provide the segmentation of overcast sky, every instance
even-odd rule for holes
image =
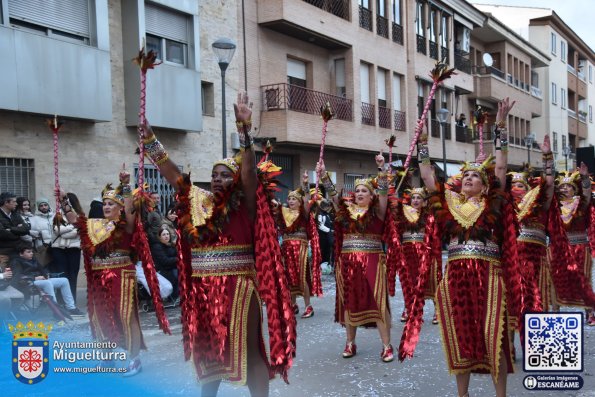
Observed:
[[[507,5],[546,8],[553,9],[564,21],[567,25],[571,27],[574,31],[591,49],[595,51],[595,30],[593,23],[595,1],[591,0],[467,0],[472,3],[500,5]]]

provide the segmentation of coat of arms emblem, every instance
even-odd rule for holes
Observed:
[[[46,326],[42,321],[35,325],[31,320],[25,325],[19,322],[14,326],[9,323],[9,330],[13,334],[12,347],[12,368],[14,377],[21,382],[27,384],[35,384],[40,382],[45,379],[49,370],[49,344],[48,335],[53,328],[51,324]]]

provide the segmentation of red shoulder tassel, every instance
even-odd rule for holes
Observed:
[[[312,254],[311,258],[312,276],[312,295],[317,296],[322,296],[323,294],[321,278],[321,264],[322,260],[321,256],[319,235],[313,212],[308,217],[308,223],[307,232]]]
[[[269,335],[270,360],[269,367],[272,375],[279,374],[288,384],[288,371],[292,365],[296,347],[296,322],[291,302],[290,290],[287,281],[277,237],[274,220],[272,216],[264,187],[259,183],[257,190],[257,213],[255,223],[255,255],[259,294],[266,305]]]
[[[142,264],[143,269],[151,294],[151,296],[160,328],[166,334],[171,334],[169,326],[169,322],[164,310],[160,293],[160,290],[155,268],[145,230],[139,216],[137,216],[136,219],[135,231],[133,235],[132,244],[136,251]]]

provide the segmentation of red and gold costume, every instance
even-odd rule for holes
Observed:
[[[236,183],[230,192],[218,197],[212,193],[194,186],[187,177],[179,179],[178,189],[180,238],[178,242],[182,259],[179,266],[184,349],[186,359],[192,359],[201,382],[206,383],[221,379],[244,385],[247,379],[247,345],[248,313],[252,297],[256,297],[260,309],[262,301],[266,302],[269,336],[270,363],[264,344],[261,325],[259,325],[260,353],[268,366],[270,377],[280,373],[287,382],[287,371],[291,365],[295,350],[295,318],[292,310],[289,291],[285,277],[273,219],[263,187],[259,185],[257,193],[257,214],[256,221],[251,220],[243,203],[242,194]],[[239,167],[231,158],[217,163],[225,165],[237,176]]]
[[[519,234],[517,243],[521,274],[524,290],[525,308],[529,311],[539,312],[551,306],[551,283],[547,253],[546,227],[547,221],[547,213],[544,209],[543,204],[546,199],[544,182],[538,180],[536,186],[531,187],[528,181],[528,173],[509,173],[512,182],[519,182],[525,185],[527,192],[523,195],[513,187],[512,193],[515,203],[516,214],[519,227]]]
[[[549,215],[549,228],[551,240],[550,252],[551,256],[551,269],[553,284],[555,288],[555,294],[556,304],[562,306],[574,306],[591,308],[595,307],[595,295],[592,290],[591,279],[592,261],[587,232],[590,213],[589,207],[584,202],[582,196],[575,196],[569,199],[553,200]],[[572,174],[566,173],[557,179],[558,184],[571,184],[577,192],[579,185],[575,182],[581,176],[576,172]]]
[[[399,224],[397,229],[400,233],[402,252],[398,268],[405,301],[405,307],[407,311],[413,302],[412,290],[417,286],[421,268],[429,273],[423,277],[426,282],[424,288],[424,299],[435,299],[437,287],[442,278],[442,255],[440,238],[433,215],[424,209],[419,210],[405,203],[397,203],[397,217]],[[410,190],[410,194],[420,194],[425,200],[426,194],[424,188]]]
[[[321,274],[320,265],[321,259],[318,235],[313,217],[306,215],[301,204],[299,210],[293,210],[289,208],[283,207],[279,213],[278,225],[282,236],[282,243],[281,250],[288,276],[288,280],[290,287],[292,296],[303,296],[307,284],[312,295],[318,296],[322,296]],[[312,259],[310,264],[308,258],[308,249],[309,241],[312,249]],[[289,194],[298,195],[295,191]],[[300,196],[299,200],[304,200]]]
[[[430,207],[434,214],[438,227],[448,239],[448,262],[445,275],[438,287],[436,297],[439,323],[449,371],[456,374],[469,372],[490,373],[495,380],[498,376],[499,361],[502,353],[507,362],[508,372],[512,372],[512,360],[509,341],[509,328],[513,327],[522,310],[521,287],[517,258],[514,210],[502,191],[492,187],[488,194],[468,199],[463,195],[452,190],[442,190],[437,186],[438,191],[429,198]],[[421,329],[424,300],[423,288],[417,287],[412,307],[399,347],[399,358],[412,357]],[[473,170],[481,173],[485,185],[489,185],[486,171],[490,160],[482,164],[470,163],[462,171]],[[423,275],[428,273],[421,269],[418,286],[426,285]]]
[[[382,246],[384,230],[384,222],[375,214],[374,201],[369,208],[363,209],[354,204],[349,204],[343,201],[340,205],[335,224],[336,280],[336,294],[335,321],[343,325],[375,327],[377,321],[384,321],[387,313],[390,309],[388,304],[386,258]]]

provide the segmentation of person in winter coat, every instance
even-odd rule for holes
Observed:
[[[17,204],[16,211],[22,218],[29,227],[30,229],[31,223],[31,219],[35,216],[31,211],[31,203],[29,199],[25,197],[17,197]],[[31,235],[29,234],[20,237],[22,240],[27,242],[32,243],[33,239]]]
[[[34,216],[30,219],[31,223],[31,227],[30,234],[33,238],[34,244],[34,249],[40,248],[44,245],[51,245],[53,233],[53,225],[54,213],[49,204],[49,200],[45,198],[41,198],[36,201],[37,210]]]
[[[164,223],[159,230],[157,237],[158,238],[151,243],[151,251],[156,270],[169,281],[170,281],[173,287],[173,291],[171,297],[176,300],[179,296],[178,279],[178,275],[177,262],[178,258],[176,246],[173,244],[171,236],[174,232]]]

